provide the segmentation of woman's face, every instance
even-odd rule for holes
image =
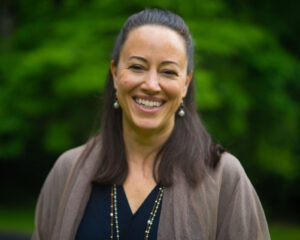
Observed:
[[[186,94],[193,73],[187,74],[187,62],[185,42],[181,36],[176,32],[166,27],[153,25],[145,25],[132,30],[124,44],[120,54],[118,66],[111,62],[111,70],[113,77],[119,103],[122,109],[123,115],[123,126],[143,130],[154,130],[161,131],[161,130],[173,128],[175,120],[175,114],[179,107],[182,99]]]

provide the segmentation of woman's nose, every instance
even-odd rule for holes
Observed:
[[[159,77],[157,72],[155,71],[149,71],[147,75],[145,76],[144,83],[142,85],[142,89],[150,93],[156,93],[160,91],[161,89],[159,83]]]

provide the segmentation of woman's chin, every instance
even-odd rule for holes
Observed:
[[[146,122],[145,121],[135,124],[136,129],[138,129],[142,131],[155,131],[159,129],[161,129],[160,124],[156,124],[152,122]]]
[[[157,133],[161,132],[168,131],[173,124],[170,122],[164,122],[159,119],[136,119],[133,123],[135,130],[143,132],[148,132]]]

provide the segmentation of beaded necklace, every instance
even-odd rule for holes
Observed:
[[[110,239],[113,240],[114,238],[114,223],[115,221],[116,236],[116,240],[120,240],[119,229],[118,217],[117,204],[117,189],[116,184],[113,184],[111,190],[111,202],[110,209],[111,209],[110,213],[111,223],[110,221],[111,232]],[[160,186],[159,191],[153,206],[148,220],[147,223],[144,240],[148,240],[149,235],[151,228],[152,225],[163,196],[164,188]]]

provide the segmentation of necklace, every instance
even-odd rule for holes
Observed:
[[[119,229],[118,217],[117,202],[117,189],[116,184],[113,184],[111,190],[111,195],[110,216],[111,220],[110,224],[111,232],[110,239],[113,240],[114,238],[114,225],[115,223],[116,234],[115,232],[116,238],[118,240],[120,240]],[[160,186],[159,191],[153,206],[148,220],[147,223],[144,240],[148,240],[149,234],[156,215],[163,196],[164,188]]]

